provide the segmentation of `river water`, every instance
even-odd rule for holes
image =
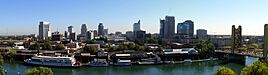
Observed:
[[[236,73],[240,73],[240,72],[245,65],[235,64],[236,63],[219,64],[223,61],[217,60],[216,61],[212,61],[196,62],[191,63],[173,64],[151,65],[136,65],[121,67],[109,66],[111,67],[90,67],[70,68],[52,68],[54,75],[211,75],[221,66],[225,66],[230,68],[236,71]],[[11,62],[6,62],[4,65],[4,69],[6,69],[8,74],[9,75],[17,75],[17,74],[19,71],[21,75],[25,75],[25,71],[26,69],[30,69],[37,66],[34,66],[24,65],[23,62],[18,61],[15,61]],[[249,57],[247,57],[247,61],[246,64],[249,64],[255,62],[253,61],[257,61],[257,58]]]

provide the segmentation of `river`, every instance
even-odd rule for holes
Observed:
[[[219,60],[215,60],[217,61],[213,61],[195,62],[191,63],[173,64],[151,65],[136,65],[121,67],[109,66],[111,67],[90,67],[70,68],[52,68],[54,75],[211,75],[221,66],[226,66],[236,71],[234,72],[240,73],[240,72],[245,65],[242,65],[234,63],[220,64],[222,62]],[[19,71],[21,75],[25,75],[25,70],[28,69],[35,67],[37,66],[34,66],[24,65],[23,62],[19,61],[15,61],[11,62],[6,62],[4,65],[4,69],[6,69],[8,74],[9,75],[17,75],[17,74]],[[246,64],[249,64],[255,62],[253,61],[257,61],[257,58],[249,57],[247,57],[247,61]]]

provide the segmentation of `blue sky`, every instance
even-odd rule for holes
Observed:
[[[159,33],[159,19],[165,17],[166,15],[175,16],[176,24],[183,21],[188,20],[193,20],[195,24],[195,29],[207,29],[209,34],[231,34],[231,25],[242,25],[243,30],[242,34],[247,35],[263,35],[263,27],[265,23],[268,23],[268,0],[0,0],[0,35],[4,35],[8,33],[10,35],[18,35],[36,33],[38,32],[38,25],[39,21],[46,21],[50,22],[52,27],[52,31],[56,31],[58,30],[61,32],[65,31],[69,25],[73,25],[76,32],[80,33],[81,24],[86,23],[90,30],[97,29],[97,25],[101,22],[104,23],[105,28],[109,28],[109,32],[121,31],[123,32],[132,30],[132,26],[134,22],[141,20],[141,28],[146,31],[152,33]]]

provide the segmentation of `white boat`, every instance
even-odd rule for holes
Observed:
[[[187,63],[191,63],[193,61],[190,59],[185,59],[184,62]]]
[[[115,66],[130,66],[131,64],[131,60],[119,60],[116,62],[112,64]]]
[[[37,55],[37,54],[35,55],[29,59],[24,60],[25,63],[35,65],[49,66],[58,67],[76,67],[81,66],[80,62],[77,62],[73,56],[70,57],[66,56],[47,56]]]
[[[108,61],[107,63],[106,59],[95,59],[87,64],[89,65],[87,66],[98,67],[105,67],[109,66]]]

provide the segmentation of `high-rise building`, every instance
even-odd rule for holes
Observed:
[[[140,19],[138,22],[133,24],[133,32],[142,30],[140,28]]]
[[[126,34],[126,38],[131,41],[135,40],[134,39],[134,33],[131,31],[127,31]]]
[[[198,34],[196,34],[197,38],[203,39],[207,37],[207,30],[203,29],[197,29],[196,33]]]
[[[94,39],[94,32],[92,31],[88,31],[87,34],[87,39]]]
[[[96,30],[93,31],[94,37],[98,36],[98,31]]]
[[[81,29],[81,35],[86,35],[87,33],[87,28],[86,24],[82,24]]]
[[[74,31],[74,27],[73,26],[69,26],[68,29],[68,31],[70,34],[74,32],[73,29]]]
[[[41,21],[39,24],[39,39],[42,40],[48,40],[51,36],[50,27],[49,22],[47,22]]]
[[[69,39],[73,40],[71,41],[76,41],[77,37],[75,32],[71,33],[70,34]]]
[[[141,31],[135,31],[134,33],[135,35],[134,36],[136,41],[144,41],[144,40],[146,37],[146,31],[139,30]]]
[[[182,35],[186,35],[190,37],[193,37],[194,35],[194,22],[190,20],[186,20],[186,21],[182,23],[178,23],[177,28],[177,34]]]
[[[104,35],[108,35],[108,29],[104,29]]]
[[[161,20],[160,18],[160,37],[163,38],[164,34],[164,21],[166,20]]]
[[[99,23],[98,28],[98,35],[100,36],[104,36],[104,28],[103,23]]]
[[[173,16],[167,16],[166,15],[165,20],[160,20],[160,33],[162,36],[161,37],[165,39],[172,39],[175,33],[175,17]]]
[[[66,39],[68,39],[69,34],[66,30],[64,33],[65,40]]]

